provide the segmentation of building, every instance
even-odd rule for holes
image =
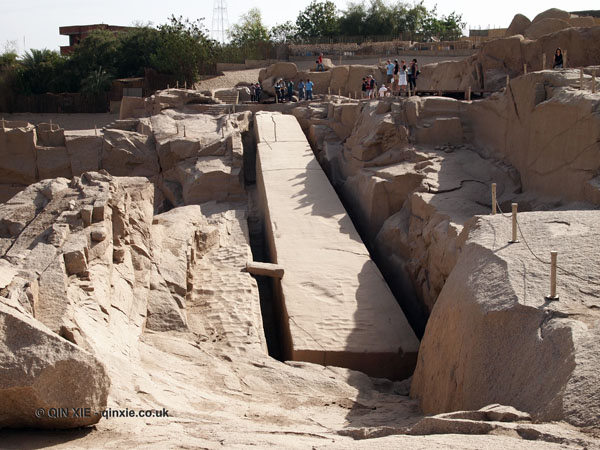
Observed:
[[[76,45],[90,33],[95,30],[107,30],[115,32],[130,30],[132,27],[119,26],[103,24],[95,24],[91,25],[84,25],[64,26],[59,28],[59,34],[69,36],[69,46],[60,46],[61,55],[67,55],[71,53]]]

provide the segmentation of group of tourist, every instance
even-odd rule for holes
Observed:
[[[277,102],[281,103],[293,100],[294,92],[294,82],[290,80],[279,79],[274,86]],[[313,93],[314,83],[309,79],[300,79],[296,87],[297,88],[298,100],[313,100]]]
[[[250,88],[251,102],[260,102],[260,98],[262,93],[262,88],[260,84],[261,83],[253,83],[255,84],[251,84]]]
[[[416,81],[420,73],[417,60],[413,59],[407,66],[405,60],[394,60],[393,64],[390,59],[387,61],[386,70],[386,82],[377,89],[377,83],[372,75],[362,79],[362,97],[370,99],[378,97],[383,97],[391,95],[408,95],[409,90],[414,93],[416,89]]]

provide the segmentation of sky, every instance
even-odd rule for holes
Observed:
[[[151,0],[101,0],[94,2],[87,0],[32,0],[17,2],[13,0],[0,0],[0,54],[9,46],[16,44],[18,53],[22,54],[24,49],[32,48],[58,50],[61,45],[68,45],[68,37],[59,35],[59,26],[103,23],[128,26],[137,23],[149,23],[158,24],[165,23],[172,14],[192,19],[205,18],[204,24],[208,30],[212,28],[214,0],[179,1]],[[600,8],[599,0],[572,0],[567,3],[560,3],[553,5],[541,0],[506,0],[499,2],[484,2],[473,0],[424,0],[425,5],[429,8],[437,5],[438,14],[448,14],[454,11],[461,13],[467,25],[466,29],[506,28],[516,13],[521,13],[532,19],[537,14],[553,6],[566,8],[571,11],[596,9]],[[264,23],[269,27],[290,20],[294,21],[300,11],[304,9],[310,4],[310,0],[295,0],[292,7],[278,0],[263,0],[259,2],[250,0],[226,0],[229,24],[235,23],[240,15],[257,6],[261,11]],[[342,11],[348,5],[348,0],[333,0]]]

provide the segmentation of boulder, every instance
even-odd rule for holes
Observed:
[[[288,62],[279,62],[269,66],[269,67],[265,69],[261,69],[259,73],[259,78],[258,80],[260,84],[265,80],[269,78],[273,78],[277,80],[281,78],[287,80],[295,78],[298,72],[296,64]]]
[[[531,24],[531,20],[522,14],[516,14],[513,18],[506,32],[505,36],[524,35],[526,30]]]
[[[527,29],[525,33],[525,37],[533,40],[538,39],[545,35],[549,34],[571,27],[571,25],[567,21],[555,18],[545,18],[534,22]]]
[[[0,428],[36,428],[59,429],[76,428],[97,423],[101,417],[101,412],[106,408],[110,382],[106,369],[95,357],[49,330],[38,321],[3,304],[4,299],[0,298],[0,347],[0,395],[2,399],[0,403]],[[77,418],[74,408],[90,408]]]
[[[36,139],[35,128],[29,124],[22,124],[18,123],[15,125],[24,125],[17,127],[11,127],[11,122],[5,122],[5,128],[0,128],[0,178],[3,183],[28,184],[35,182],[37,178],[36,173],[36,166],[35,143]]]
[[[150,177],[158,174],[160,170],[157,154],[155,148],[154,138],[135,132],[131,132],[110,129],[104,131],[104,140],[102,152],[102,168],[106,170],[111,174],[117,176],[145,176]]]
[[[533,19],[532,24],[539,22],[545,19],[556,19],[564,21],[568,21],[571,16],[567,11],[561,10],[557,8],[551,8],[541,13],[540,13]]]
[[[70,132],[66,132],[65,136],[66,150],[69,156],[71,171],[73,176],[79,176],[86,172],[97,171],[100,167],[100,163],[102,154],[103,140],[102,135],[97,135],[92,129],[84,133],[80,132],[74,133]]]
[[[510,223],[501,215],[474,218],[468,240],[433,309],[421,344],[417,366],[412,382],[411,395],[420,400],[423,411],[427,414],[479,408],[493,402],[499,402],[529,413],[535,421],[565,421],[578,426],[594,426],[600,414],[600,371],[600,320],[596,309],[598,266],[590,266],[589,261],[595,257],[595,244],[600,234],[599,213],[594,211],[519,213],[522,243],[506,246],[511,234]],[[529,247],[544,261],[548,261],[550,249],[559,252],[558,300],[553,301],[545,297],[549,292],[550,267],[534,257]]]
[[[137,117],[146,116],[146,109],[145,111],[146,104],[146,98],[136,97],[124,96],[121,101],[119,115],[119,119],[123,119]]]

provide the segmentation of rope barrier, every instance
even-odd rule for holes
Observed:
[[[525,243],[526,247],[533,257],[543,264],[547,265],[551,265],[551,261],[546,261],[537,255],[533,250],[529,244],[520,226],[519,220],[517,218],[517,227],[523,241]],[[558,269],[565,274],[569,275],[575,278],[590,284],[600,286],[600,282],[596,282],[587,278],[584,278],[558,265],[557,264],[557,269]],[[497,207],[503,217],[508,218],[512,217],[504,214],[498,203]]]

